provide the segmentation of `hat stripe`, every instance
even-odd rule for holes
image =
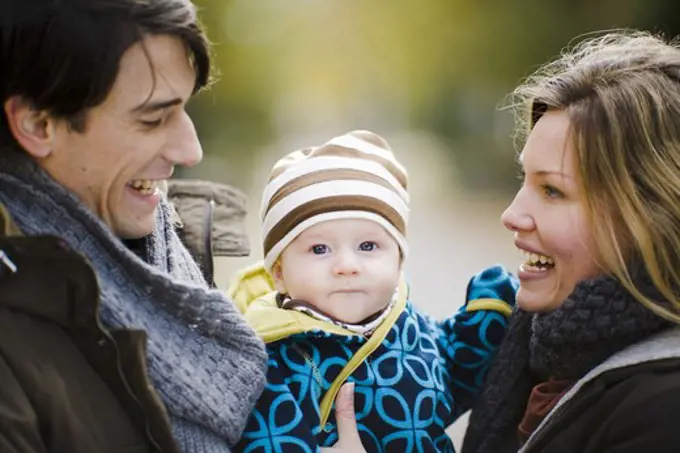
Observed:
[[[337,195],[360,196],[378,199],[385,203],[398,213],[405,223],[408,218],[409,209],[407,203],[392,190],[371,182],[351,180],[352,181],[326,181],[307,187],[302,188],[292,193],[270,208],[263,220],[263,231],[269,231],[287,214],[298,206],[314,200],[339,196]]]
[[[303,175],[323,170],[332,169],[340,170],[344,169],[353,170],[360,170],[366,173],[372,173],[386,180],[399,194],[403,198],[408,202],[409,198],[408,192],[404,188],[400,182],[381,164],[377,162],[353,157],[332,156],[328,155],[306,159],[296,163],[279,174],[269,182],[263,194],[262,201],[262,210],[266,209],[270,203],[269,201],[278,190],[283,186]],[[264,215],[263,211],[260,216]]]
[[[407,171],[396,159],[391,151],[375,145],[369,142],[350,135],[342,135],[332,139],[320,148],[333,147],[331,146],[339,147],[361,153],[361,157],[376,160],[382,164],[387,164],[386,166],[403,184],[404,188],[407,188]]]
[[[362,149],[349,148],[334,144],[327,144],[313,150],[314,157],[326,156],[330,155],[337,156],[342,156],[350,158],[359,159],[370,162],[375,162],[381,165],[395,177],[403,188],[407,190],[407,173],[395,160],[382,157],[376,154],[366,154]]]
[[[387,220],[404,236],[406,231],[406,219],[389,204],[379,199],[368,196],[343,194],[339,196],[334,196],[311,200],[306,203],[298,205],[279,220],[271,230],[267,230],[264,241],[264,254],[268,254],[275,244],[283,239],[286,234],[305,220],[323,213],[341,211],[365,211],[373,213]]]
[[[267,211],[283,199],[298,190],[312,185],[330,181],[363,181],[373,183],[394,191],[394,187],[380,177],[362,170],[346,169],[336,169],[328,168],[326,169],[303,175],[288,182],[279,189],[271,198],[268,206],[266,206]]]
[[[305,161],[308,159],[315,148],[305,148],[307,149],[298,150],[293,152],[276,162],[270,174],[269,183],[270,183],[280,175],[284,172],[300,163]]]

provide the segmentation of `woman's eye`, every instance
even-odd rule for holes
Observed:
[[[327,246],[323,244],[319,244],[312,246],[310,250],[315,254],[317,255],[321,255],[327,253],[329,250]]]
[[[370,241],[364,241],[366,242],[361,243],[359,247],[360,251],[372,251],[376,249],[378,245],[374,242]]]
[[[545,195],[549,198],[562,198],[564,197],[564,193],[550,185],[542,185],[542,189]]]

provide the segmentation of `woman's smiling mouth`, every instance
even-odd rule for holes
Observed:
[[[525,262],[520,265],[520,272],[546,272],[553,269],[555,266],[555,262],[552,257],[532,251],[530,251],[518,246],[518,251],[525,257]]]

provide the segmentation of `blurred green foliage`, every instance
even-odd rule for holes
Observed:
[[[367,128],[385,134],[389,141],[391,131],[415,130],[434,135],[446,146],[459,169],[464,189],[506,191],[516,186],[511,113],[498,110],[509,91],[535,68],[555,56],[566,45],[591,31],[618,28],[641,28],[671,36],[680,33],[680,2],[676,0],[508,0],[195,0],[212,43],[217,80],[211,89],[200,94],[189,106],[207,155],[224,157],[230,168],[221,178],[236,185],[244,184],[260,152],[288,137],[329,137],[353,128]]]

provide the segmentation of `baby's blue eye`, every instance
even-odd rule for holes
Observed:
[[[311,251],[316,255],[320,255],[324,254],[328,252],[328,248],[326,245],[322,244],[318,244],[311,247]]]
[[[361,243],[359,247],[360,251],[372,251],[376,249],[378,245],[374,242],[370,241],[364,241],[366,242]]]

